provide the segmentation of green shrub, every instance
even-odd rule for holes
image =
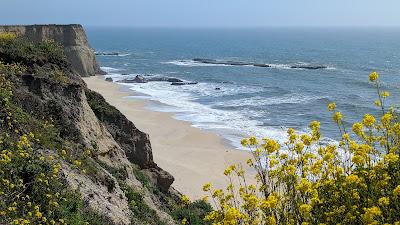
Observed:
[[[191,225],[204,225],[211,224],[210,222],[204,221],[204,217],[210,212],[212,211],[212,208],[210,204],[202,200],[197,200],[197,201],[190,203],[187,205],[183,205],[176,207],[171,214],[173,218],[177,221],[181,222],[182,220],[187,222],[186,223],[186,224]]]
[[[6,75],[17,68],[21,71],[30,73],[40,77],[50,78],[52,81],[65,84],[71,81],[69,77],[71,73],[70,65],[64,53],[63,47],[54,41],[48,40],[36,43],[30,41],[22,37],[18,37],[12,34],[6,33],[0,33],[0,62],[0,73],[2,72],[2,68],[5,64],[10,66],[4,71],[8,71]]]
[[[63,150],[55,150],[58,144],[54,143],[53,137],[58,137],[55,129],[25,112],[11,101],[13,95],[11,82],[0,74],[0,224],[43,224],[64,222],[68,224],[110,224],[107,220],[84,206],[81,197],[75,192],[69,189],[62,175],[61,162],[64,158]],[[74,167],[79,169],[80,161],[74,160]],[[28,130],[33,129],[34,133]]]
[[[211,184],[204,185],[203,190],[209,193],[216,203],[215,209],[206,216],[206,220],[216,224],[379,224],[400,224],[400,122],[397,111],[393,107],[385,108],[385,102],[390,93],[382,90],[381,85],[378,81],[378,73],[374,72],[368,77],[377,90],[378,97],[374,104],[382,111],[379,120],[370,114],[365,114],[361,122],[355,123],[350,129],[344,126],[342,113],[336,109],[336,103],[328,104],[328,110],[332,112],[332,118],[338,128],[341,138],[337,143],[324,144],[320,142],[321,134],[319,121],[312,121],[309,126],[311,131],[306,134],[300,134],[291,129],[287,131],[288,137],[287,141],[283,143],[267,138],[260,140],[254,137],[242,140],[242,145],[250,148],[254,157],[246,162],[257,172],[255,183],[250,184],[246,182],[245,169],[240,165],[231,165],[223,172],[231,182],[225,190],[211,188]],[[233,184],[232,179],[239,179],[239,185]]]
[[[160,220],[159,216],[156,213],[154,209],[152,209],[145,203],[144,198],[144,194],[138,191],[136,191],[131,187],[122,182],[120,184],[121,188],[124,192],[124,193],[128,200],[130,210],[131,210],[133,214],[132,221],[133,224],[148,224],[155,225],[164,224],[164,222]]]

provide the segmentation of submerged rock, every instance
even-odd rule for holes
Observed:
[[[197,82],[172,82],[171,85],[177,85],[175,86],[184,85],[194,85],[199,83]]]
[[[134,79],[130,78],[128,78],[121,80],[120,80],[116,82],[123,83],[147,83],[147,80],[141,75],[137,75]]]
[[[230,61],[218,60],[210,59],[194,58],[193,61],[195,62],[207,64],[220,65],[240,66],[248,66],[261,67],[268,68],[272,66],[270,64],[260,63],[247,62],[239,61]],[[312,70],[321,69],[325,69],[328,67],[324,65],[314,64],[294,64],[292,65],[288,65],[290,68],[295,69],[307,69]]]
[[[141,75],[137,75],[134,79],[130,78],[127,78],[119,81],[117,82],[124,83],[139,83],[156,82],[165,82],[180,83],[184,83],[184,81],[177,78],[165,77],[145,77]]]
[[[312,70],[321,69],[326,69],[327,67],[328,66],[320,65],[293,65],[291,66],[290,67],[290,68],[299,69],[308,69]]]
[[[177,78],[163,77],[151,77],[146,79],[148,80],[146,81],[157,81],[172,82],[183,82],[183,81]]]
[[[95,52],[95,55],[104,56],[117,56],[120,54],[117,52]]]
[[[254,63],[253,66],[258,67],[267,67],[265,68],[272,67],[270,65],[266,64]]]

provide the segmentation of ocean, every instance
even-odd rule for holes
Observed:
[[[180,29],[100,28],[88,27],[87,32],[91,45],[99,53],[119,53],[110,55],[98,55],[97,58],[102,68],[109,73],[106,77],[112,77],[114,81],[141,75],[148,77],[164,76],[178,78],[188,82],[198,82],[193,85],[174,86],[169,82],[157,82],[124,84],[137,93],[130,97],[152,100],[147,108],[158,111],[173,112],[178,120],[190,121],[194,126],[217,134],[234,146],[240,149],[240,140],[251,135],[276,139],[283,143],[286,138],[286,130],[291,127],[301,132],[307,132],[309,122],[316,120],[321,121],[322,132],[324,140],[331,141],[338,138],[338,129],[326,107],[329,102],[336,102],[339,110],[344,114],[344,125],[350,128],[352,123],[362,120],[363,113],[380,114],[373,103],[377,98],[376,90],[368,80],[369,72],[378,71],[384,88],[392,93],[387,104],[398,105],[400,98],[400,29],[380,28],[279,28],[257,29]],[[215,60],[218,62],[235,61],[246,65],[232,65],[197,62],[195,58]],[[295,65],[322,65],[327,68],[316,69],[291,68]],[[268,64],[269,67],[250,66],[244,63]]]

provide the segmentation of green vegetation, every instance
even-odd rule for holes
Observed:
[[[186,217],[190,224],[208,224],[201,219],[211,210],[210,205],[204,202],[182,203],[169,193],[163,193],[137,165],[132,165],[134,175],[144,187],[136,189],[127,185],[125,181],[128,176],[126,168],[113,168],[99,161],[94,153],[99,147],[94,140],[88,149],[81,142],[80,134],[72,124],[68,116],[73,115],[63,109],[64,104],[74,107],[68,96],[75,93],[76,84],[71,82],[72,76],[61,47],[51,41],[33,43],[9,33],[0,33],[0,224],[111,224],[110,220],[90,209],[84,202],[78,190],[72,190],[67,184],[67,178],[63,168],[68,167],[73,173],[89,177],[93,182],[105,185],[111,194],[119,186],[123,190],[132,212],[132,224],[147,224],[154,225],[165,224],[154,210],[145,202],[145,196],[158,203],[161,209],[169,214],[179,222]],[[95,113],[111,124],[118,123],[121,115],[119,111],[106,103],[102,97],[87,90],[89,103]],[[30,102],[25,104],[26,100],[33,98]],[[104,172],[104,168],[114,176]]]
[[[386,108],[385,103],[390,93],[382,90],[382,86],[378,79],[378,72],[372,72],[369,77],[370,82],[377,89],[378,97],[375,104],[381,112],[379,120],[370,114],[365,114],[361,122],[354,123],[350,129],[344,126],[342,113],[336,109],[336,103],[328,104],[328,110],[332,112],[332,119],[337,125],[341,138],[337,143],[321,144],[320,122],[316,121],[311,122],[309,127],[311,132],[307,134],[300,134],[291,129],[287,131],[288,139],[284,144],[286,148],[281,148],[281,144],[274,140],[266,138],[259,140],[255,137],[242,140],[242,145],[251,148],[254,157],[246,163],[257,172],[256,183],[251,184],[246,180],[245,169],[240,165],[229,166],[224,173],[231,182],[225,190],[212,188],[211,184],[205,184],[203,188],[214,200],[216,209],[207,215],[205,219],[215,224],[378,224],[400,224],[400,122],[398,114],[394,107]],[[239,181],[239,185],[233,183],[234,178]]]
[[[186,224],[191,225],[204,225],[211,224],[211,222],[205,221],[204,220],[205,216],[212,211],[212,209],[211,205],[203,200],[197,200],[197,201],[190,203],[181,205],[172,211],[171,215],[176,221],[180,221]]]
[[[109,172],[116,178],[128,201],[129,207],[133,214],[132,219],[132,224],[146,224],[153,225],[164,224],[156,213],[154,209],[152,209],[145,203],[143,190],[136,190],[126,184],[125,181],[127,177],[126,169],[122,168],[119,169],[113,168],[104,163],[100,162],[98,163]],[[132,165],[135,169],[134,174],[139,181],[141,181],[145,188],[152,188],[147,176],[138,169],[133,165]]]
[[[103,97],[92,91],[88,90],[86,93],[88,101],[89,104],[91,108],[99,118],[99,120],[104,121],[109,118],[114,121],[121,113],[114,107],[110,105],[105,101]]]
[[[63,147],[71,144],[62,139],[58,127],[54,126],[52,120],[41,118],[31,112],[27,112],[14,101],[14,82],[18,82],[22,74],[26,72],[49,71],[59,75],[45,75],[51,80],[56,80],[61,77],[60,71],[65,69],[64,64],[56,65],[61,62],[65,64],[65,58],[60,47],[53,42],[47,41],[40,44],[34,44],[19,38],[12,34],[2,33],[0,37],[0,224],[110,224],[107,219],[85,206],[79,193],[69,189],[62,173],[62,164],[67,163],[78,172],[84,172],[84,168],[76,157],[68,156]],[[75,156],[82,158],[82,153]],[[39,66],[47,67],[46,71]]]
[[[154,209],[152,209],[145,203],[144,199],[144,195],[141,191],[136,191],[131,187],[121,182],[120,184],[121,188],[124,192],[124,193],[128,200],[130,210],[133,212],[132,223],[133,224],[141,224],[146,225],[144,224],[155,225],[160,225],[165,224],[159,217],[156,213]]]
[[[47,146],[57,146],[57,144],[49,143],[51,139],[44,139],[46,144],[42,144],[41,136],[46,137],[47,131],[41,134],[42,128],[38,128],[35,132],[37,136],[32,132],[25,132],[28,128],[39,126],[40,121],[34,118],[17,106],[11,101],[13,95],[11,82],[6,79],[4,75],[0,75],[0,154],[0,223],[4,224],[27,224],[38,223],[51,224],[55,223],[82,224],[103,224],[108,222],[105,219],[96,213],[89,210],[84,206],[79,194],[74,191],[69,190],[61,174],[61,162],[60,158],[57,154],[46,152]],[[46,122],[41,125],[45,126]]]
[[[0,36],[0,58],[6,63],[10,63],[17,62],[27,66],[31,68],[44,66],[50,64],[61,67],[64,66],[66,67],[68,64],[66,57],[61,46],[57,43],[52,40],[46,40],[42,42],[36,43],[31,42],[23,38],[10,33],[2,33]]]
[[[67,76],[71,72],[67,59],[61,46],[52,40],[47,40],[37,43],[30,42],[22,37],[19,37],[12,33],[0,33],[0,56],[3,66],[6,65],[6,75],[11,73],[17,69],[21,73],[27,72],[35,75],[38,77],[45,77],[60,83],[68,83],[70,78]]]

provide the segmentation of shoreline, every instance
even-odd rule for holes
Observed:
[[[128,119],[132,121],[139,130],[149,134],[152,147],[154,160],[159,166],[173,175],[175,180],[172,186],[182,193],[188,196],[193,200],[198,199],[206,195],[202,190],[203,184],[210,182],[217,188],[226,188],[228,180],[223,174],[224,169],[231,164],[241,164],[245,165],[246,160],[252,156],[249,151],[238,150],[228,144],[227,140],[214,133],[194,127],[190,122],[174,119],[174,113],[153,111],[146,107],[152,100],[137,98],[126,98],[135,93],[122,85],[105,81],[102,76],[84,77],[83,79],[86,83],[88,88],[101,94],[107,102],[115,107],[123,113]]]

